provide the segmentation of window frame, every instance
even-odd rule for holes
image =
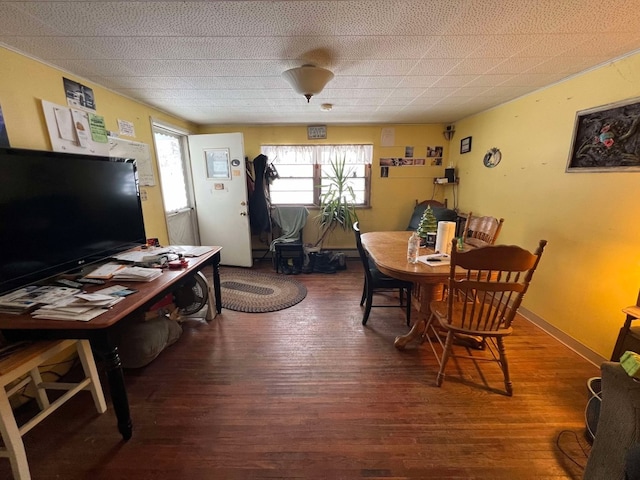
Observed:
[[[371,177],[373,157],[373,144],[338,144],[334,145],[322,144],[274,145],[276,144],[270,144],[266,145],[261,145],[261,153],[265,154],[269,159],[269,163],[273,165],[278,172],[278,164],[269,157],[269,152],[265,152],[265,147],[268,149],[282,147],[294,148],[299,147],[312,150],[312,164],[299,163],[312,166],[312,176],[308,177],[283,177],[304,180],[311,178],[313,182],[312,203],[279,203],[273,202],[273,205],[298,205],[310,207],[320,207],[320,202],[322,179],[322,168],[323,164],[320,158],[322,150],[328,147],[337,147],[338,149],[351,146],[362,147],[368,147],[370,150],[370,155],[366,162],[360,163],[352,163],[355,165],[362,165],[364,168],[364,175],[356,177],[364,180],[363,202],[354,204],[356,208],[370,208],[371,190]],[[289,163],[285,165],[293,165],[293,163]],[[277,178],[272,181],[277,181]]]

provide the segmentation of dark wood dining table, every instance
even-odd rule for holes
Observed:
[[[413,282],[412,305],[419,313],[409,333],[396,337],[394,344],[396,348],[403,349],[407,344],[423,335],[429,313],[429,301],[443,298],[444,288],[449,276],[450,267],[448,263],[441,266],[430,266],[422,262],[410,263],[407,259],[407,243],[413,231],[382,231],[363,233],[361,237],[363,246],[380,271],[386,275],[399,279]],[[435,253],[431,248],[420,247],[419,256]]]

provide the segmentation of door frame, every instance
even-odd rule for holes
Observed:
[[[171,212],[170,214],[166,211],[162,186],[162,174],[158,160],[158,151],[155,139],[155,130],[162,130],[170,134],[180,136],[180,147],[182,152],[185,183],[187,198],[190,205],[191,213],[190,217],[192,234],[196,245],[200,245],[199,231],[194,190],[193,183],[190,153],[188,143],[188,136],[195,134],[189,130],[179,127],[153,117],[150,117],[151,130],[154,149],[156,157],[156,165],[160,181],[159,183],[166,228],[168,237],[172,237],[169,231],[170,226],[169,215],[174,215],[181,211]]]

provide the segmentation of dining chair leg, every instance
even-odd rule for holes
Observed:
[[[510,378],[507,356],[506,351],[504,346],[504,342],[502,337],[497,337],[496,340],[497,345],[500,359],[500,365],[503,372],[504,377],[504,381],[506,392],[508,396],[512,396],[513,392],[512,385]]]
[[[361,299],[360,304],[360,306],[363,306],[365,302],[367,293],[367,284],[366,277],[365,277]]]
[[[368,289],[366,298],[365,309],[362,321],[362,325],[366,325],[372,307],[373,297],[373,293],[372,291]]]
[[[448,360],[450,356],[451,349],[453,344],[454,334],[450,330],[447,334],[439,371],[436,380],[436,384],[439,388],[442,385],[445,375],[444,371]]]

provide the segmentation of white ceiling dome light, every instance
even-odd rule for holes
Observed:
[[[291,85],[297,93],[304,95],[308,103],[312,96],[320,93],[326,85],[334,76],[332,72],[323,68],[310,65],[305,65],[285,71],[282,75]]]

